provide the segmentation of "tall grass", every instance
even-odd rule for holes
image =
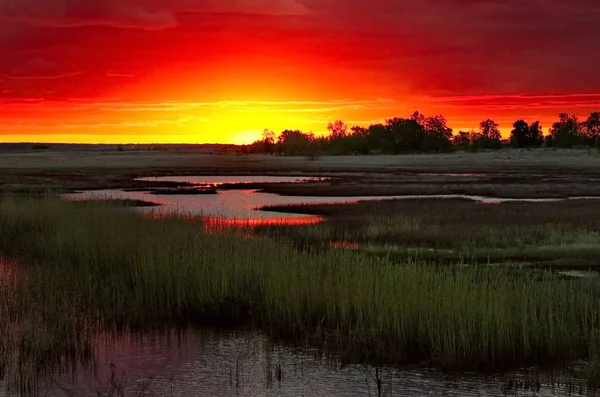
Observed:
[[[274,207],[269,209],[284,212],[308,213],[327,217],[327,221],[319,224],[294,227],[272,226],[259,229],[264,234],[282,236],[306,245],[325,246],[329,241],[357,243],[364,247],[389,248],[397,252],[406,251],[406,258],[418,250],[425,257],[437,257],[468,258],[475,257],[496,259],[517,258],[524,260],[544,260],[556,258],[585,259],[595,262],[600,252],[600,214],[597,200],[577,200],[554,203],[529,203],[519,202],[494,205],[476,203],[468,200],[421,199],[372,202],[342,205],[309,205]]]
[[[327,349],[348,360],[390,365],[421,361],[450,370],[502,370],[521,365],[561,365],[576,359],[597,359],[600,347],[600,295],[597,284],[556,279],[552,274],[472,268],[437,269],[417,264],[397,265],[380,259],[337,250],[318,253],[300,252],[287,244],[268,238],[249,239],[234,233],[207,234],[198,222],[173,218],[149,219],[103,206],[84,208],[52,199],[0,199],[0,251],[31,265],[15,296],[0,295],[3,317],[9,308],[16,309],[15,320],[23,325],[17,346],[31,345],[22,351],[35,355],[27,358],[40,364],[56,359],[85,357],[89,352],[88,342],[97,330],[144,329],[176,325],[247,326],[258,328],[277,338]]]

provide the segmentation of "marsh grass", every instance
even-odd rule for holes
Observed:
[[[0,290],[2,316],[9,314],[14,328],[0,326],[0,332],[13,332],[12,344],[0,341],[0,350],[17,351],[16,370],[29,369],[30,373],[87,358],[91,353],[91,341],[97,332],[153,329],[176,326],[241,326],[259,329],[276,339],[331,351],[344,361],[363,362],[379,365],[419,362],[449,370],[501,371],[518,366],[565,366],[577,359],[596,361],[600,353],[600,290],[593,282],[562,280],[547,272],[535,273],[483,268],[435,268],[414,263],[399,265],[383,259],[342,250],[331,250],[315,253],[298,251],[292,245],[268,237],[248,239],[232,230],[213,235],[204,231],[199,222],[176,218],[147,219],[134,213],[119,212],[100,204],[94,208],[77,206],[54,199],[13,199],[6,197],[0,200],[0,251],[29,265],[26,276],[9,295]]]
[[[266,208],[275,211],[313,214],[326,217],[325,223],[296,227],[264,227],[258,231],[264,234],[283,237],[305,245],[323,247],[331,241],[358,245],[369,252],[403,258],[435,259],[460,261],[466,258],[481,262],[504,260],[533,261],[544,261],[561,258],[586,260],[588,267],[597,266],[600,253],[600,214],[597,200],[573,200],[551,203],[537,203],[515,202],[492,205],[457,199],[422,199],[370,202],[342,205],[313,205],[274,207]]]

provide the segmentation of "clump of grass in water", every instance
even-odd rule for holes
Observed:
[[[56,356],[61,349],[79,354],[85,351],[79,328],[91,334],[98,328],[116,330],[192,324],[196,325],[255,326],[276,337],[324,348],[339,353],[344,360],[382,364],[422,362],[449,370],[501,371],[516,366],[539,366],[562,365],[577,359],[595,359],[599,350],[600,314],[600,290],[590,283],[558,279],[549,273],[536,274],[496,269],[434,268],[417,264],[397,265],[384,260],[338,250],[313,253],[301,252],[282,242],[269,239],[246,239],[235,233],[207,234],[197,223],[177,218],[146,219],[135,214],[116,212],[100,205],[95,212],[52,199],[34,200],[0,199],[0,250],[34,264],[15,304],[23,311],[19,318],[52,325],[51,317],[58,325],[49,328],[49,344],[40,347],[36,357]]]

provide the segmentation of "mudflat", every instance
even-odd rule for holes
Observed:
[[[590,150],[567,150],[537,149],[533,150],[506,149],[497,151],[472,153],[460,152],[441,154],[346,156],[327,156],[316,158],[257,155],[216,154],[192,151],[80,151],[76,150],[14,151],[0,152],[0,190],[5,191],[38,190],[67,190],[113,188],[170,187],[176,184],[165,182],[141,182],[132,180],[141,176],[262,174],[267,175],[314,175],[334,177],[329,181],[298,185],[284,184],[255,186],[269,192],[291,195],[335,195],[340,196],[363,195],[436,194],[472,194],[499,197],[531,197],[600,196],[600,154]]]
[[[276,170],[317,172],[321,171],[394,172],[407,170],[418,171],[465,172],[486,172],[551,171],[591,171],[600,174],[600,155],[593,150],[561,149],[507,149],[496,151],[470,153],[460,152],[437,154],[348,156],[324,156],[313,160],[303,157],[263,155],[208,154],[203,152],[185,151],[79,151],[75,150],[53,151],[12,151],[0,152],[0,169],[3,169],[123,168],[134,169],[161,168],[172,170],[194,168],[199,171],[217,168],[242,172],[244,167],[249,167],[248,171]]]

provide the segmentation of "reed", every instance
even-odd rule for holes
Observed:
[[[561,202],[536,203],[516,202],[490,205],[459,199],[416,199],[359,203],[342,205],[308,205],[272,207],[266,209],[282,212],[307,213],[326,217],[326,222],[295,227],[278,225],[263,227],[258,230],[261,234],[283,237],[304,246],[325,247],[331,242],[343,242],[347,246],[354,244],[370,252],[385,255],[391,254],[400,260],[411,258],[457,261],[466,258],[485,262],[492,261],[547,261],[557,259],[579,260],[586,267],[596,266],[600,248],[600,214],[597,210],[598,200],[572,200]]]
[[[591,282],[559,279],[551,273],[482,268],[436,268],[415,263],[400,265],[378,258],[344,250],[303,252],[280,240],[264,237],[252,238],[224,229],[218,234],[207,233],[199,221],[175,218],[151,219],[103,205],[79,206],[49,198],[33,199],[0,198],[0,252],[29,266],[23,267],[25,275],[10,294],[0,293],[0,316],[11,318],[14,343],[0,342],[0,358],[8,365],[1,347],[19,350],[20,362],[32,364],[33,370],[84,358],[90,354],[92,335],[101,331],[143,330],[176,326],[250,326],[292,343],[314,346],[338,355],[344,360],[382,365],[422,362],[448,370],[502,371],[517,366],[539,366],[568,365],[574,360],[596,360],[600,351],[600,289]]]

